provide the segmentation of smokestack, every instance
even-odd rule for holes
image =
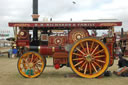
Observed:
[[[33,13],[32,17],[33,21],[38,21],[39,16],[38,13],[38,0],[33,0]],[[37,43],[38,39],[38,31],[37,27],[34,27],[33,32],[33,43],[34,45],[38,45],[38,41]]]
[[[123,28],[121,28],[121,38],[123,38],[124,34]]]
[[[33,21],[38,21],[39,16],[38,13],[38,0],[33,0],[33,16],[32,14]]]

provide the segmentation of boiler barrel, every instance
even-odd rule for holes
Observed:
[[[42,46],[30,46],[29,50],[30,48],[30,51],[34,51],[37,52],[42,55],[53,55],[54,52],[64,52],[66,50],[63,48],[58,47],[54,47]]]

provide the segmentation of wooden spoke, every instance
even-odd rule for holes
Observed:
[[[99,51],[94,54],[95,55],[100,53],[104,51],[104,49],[103,49]]]
[[[25,63],[20,63],[22,64],[24,69],[28,69],[28,68]]]
[[[34,54],[32,54],[31,63],[33,60]]]
[[[31,69],[30,67],[29,76],[31,76]]]
[[[34,65],[39,63],[40,60],[38,60],[34,62]]]
[[[34,65],[33,70],[34,70],[34,74],[36,74],[36,69]]]
[[[40,67],[42,66],[42,63],[37,63],[36,65]]]
[[[96,61],[100,62],[105,64],[105,61],[100,60],[96,59]]]
[[[34,63],[38,61],[39,60],[38,57],[36,57],[33,62]]]
[[[87,51],[88,55],[90,52],[89,51],[88,42],[86,42]]]
[[[80,43],[81,46],[85,53],[86,53],[86,51],[82,43]]]
[[[92,56],[93,54],[97,49],[99,46],[98,44],[91,54]]]
[[[81,60],[85,58],[76,58],[74,59],[72,60],[74,61]]]
[[[24,60],[27,65],[28,63],[28,61],[27,60],[23,58],[23,62]]]
[[[97,73],[98,72],[96,68],[93,63],[91,63],[93,68],[94,68],[95,72]]]
[[[88,63],[87,63],[84,70],[84,74],[86,74],[88,65]]]
[[[92,73],[91,63],[89,61],[89,71],[91,75]]]
[[[95,64],[100,68],[102,68],[98,63],[94,61]]]
[[[83,68],[86,63],[85,61],[80,68]]]
[[[73,55],[80,56],[84,56],[82,55],[77,53],[73,53]]]
[[[92,51],[94,43],[94,41],[93,41],[90,49],[90,53]]]
[[[83,70],[84,65],[85,67],[86,62],[85,62],[81,65],[80,70]]]
[[[85,53],[78,48],[76,48],[78,51],[84,55],[87,55]]]
[[[38,71],[39,73],[40,71],[40,70],[38,66],[36,64],[36,67]]]
[[[100,55],[98,56],[94,56],[94,58],[101,58],[106,56],[104,55]]]
[[[101,75],[106,71],[110,61],[109,52],[107,48],[100,40],[94,38],[88,37],[90,38],[84,38],[80,40],[77,41],[72,47],[69,54],[69,62],[70,66],[75,73],[82,77],[89,78],[93,78],[97,77]]]
[[[78,63],[74,65],[75,67],[81,64],[83,61],[82,61],[78,62]]]
[[[41,73],[42,71],[43,73],[44,68],[46,63],[45,62],[39,54],[35,52],[28,52],[24,54],[22,54],[24,55],[20,57],[18,61],[18,69],[21,75],[28,78],[33,78],[38,77]],[[23,67],[23,69],[19,69],[22,68]],[[25,56],[27,57],[24,57]]]

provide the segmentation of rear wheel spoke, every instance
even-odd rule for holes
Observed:
[[[83,61],[82,61],[78,62],[78,63],[74,65],[75,67],[81,64]]]
[[[94,67],[95,72],[97,73],[98,72],[94,64],[92,63],[91,62],[93,69]]]
[[[96,55],[104,51],[104,49],[103,49],[99,51],[94,54],[95,55]]]
[[[94,61],[95,64],[100,68],[102,68],[98,63]]]
[[[89,61],[89,71],[91,75],[92,73],[91,63]]]
[[[82,60],[85,58],[76,58],[74,59],[73,60],[73,61]]]
[[[84,70],[84,74],[86,74],[88,65],[88,63],[87,63]]]
[[[93,40],[90,50],[91,53],[93,48],[94,42]]]
[[[76,48],[81,54],[86,55],[85,53],[78,48]]]
[[[84,52],[86,53],[86,51],[82,43],[80,43],[81,46]]]
[[[96,61],[100,62],[105,64],[105,61],[100,60],[96,59]]]
[[[86,62],[84,62],[80,68],[81,69],[85,66]]]
[[[93,55],[95,51],[96,51],[99,46],[98,44],[95,49],[92,51],[91,55]]]
[[[100,55],[98,56],[94,56],[94,58],[102,58],[106,56],[104,55]]]
[[[88,55],[90,53],[89,50],[88,42],[86,42],[87,51]]]
[[[73,53],[73,55],[80,56],[84,56],[82,55],[77,53]]]

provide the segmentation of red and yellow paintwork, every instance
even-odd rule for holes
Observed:
[[[94,21],[89,21],[71,22],[10,22],[9,25],[11,27],[18,28],[16,27],[22,28],[21,31],[22,32],[23,29],[24,33],[20,33],[20,32],[18,33],[23,35],[16,38],[16,43],[18,47],[22,47],[33,48],[30,44],[31,42],[30,37],[29,30],[31,30],[35,27],[41,29],[47,29],[66,30],[70,30],[67,35],[58,36],[60,35],[54,36],[48,36],[48,34],[45,34],[41,36],[41,40],[39,41],[44,41],[42,40],[48,41],[48,44],[42,45],[44,44],[38,44],[40,45],[34,47],[38,53],[44,56],[47,56],[49,55],[53,57],[53,63],[55,68],[57,69],[61,67],[61,65],[65,65],[70,64],[71,67],[73,71],[77,74],[82,77],[91,78],[97,77],[104,73],[106,71],[107,67],[112,66],[114,62],[114,52],[113,54],[114,48],[114,44],[116,40],[114,36],[110,37],[106,37],[106,42],[105,44],[100,41],[100,39],[96,40],[98,39],[91,38],[95,36],[90,36],[88,30],[98,29],[102,30],[103,29],[110,29],[114,27],[115,26],[121,26],[122,24],[122,22],[114,20],[115,21],[103,20],[104,21],[100,20],[92,20]],[[47,58],[43,57],[43,60],[41,60],[41,56],[36,53],[32,52],[29,52],[25,54],[19,59],[18,68],[20,72],[23,76],[33,78],[33,77],[37,77],[39,75],[27,75],[21,70],[20,65],[24,58],[29,60],[29,58],[27,57],[23,57],[26,55],[31,55],[35,54],[38,58],[38,59],[42,61],[42,62],[41,72],[36,73],[39,74],[40,74],[44,68],[44,67],[46,63],[46,59]],[[33,66],[32,62],[30,62],[29,61],[28,66],[31,67]],[[69,52],[66,48],[70,49]],[[33,59],[31,56],[30,59]],[[74,57],[75,54],[75,59]],[[26,68],[25,66],[24,69]],[[69,58],[69,62],[68,60]]]
[[[82,21],[80,22],[13,22],[9,23],[9,26],[12,27],[36,27],[34,26],[39,27],[71,27],[69,28],[76,27],[89,27],[87,26],[92,27],[94,26],[95,27],[110,26],[120,26],[123,24],[120,22],[95,22],[97,21],[87,22]]]

